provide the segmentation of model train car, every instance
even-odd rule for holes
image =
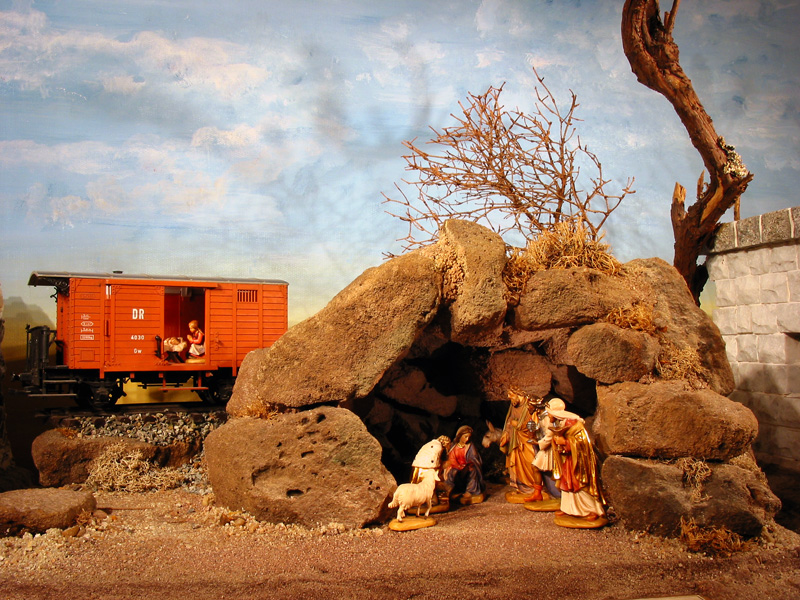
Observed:
[[[228,402],[239,365],[250,350],[271,346],[288,328],[288,284],[281,280],[166,277],[142,275],[33,272],[28,283],[33,286],[52,285],[56,289],[57,315],[56,332],[45,326],[27,326],[27,371],[17,376],[28,396],[73,398],[78,405],[87,408],[108,408],[125,394],[123,384],[133,382],[147,388],[194,390],[206,402],[217,404]]]

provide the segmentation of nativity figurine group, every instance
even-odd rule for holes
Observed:
[[[574,528],[597,528],[606,525],[605,503],[600,486],[598,461],[582,417],[567,410],[563,399],[553,397],[548,400],[531,395],[518,388],[510,388],[508,392],[509,408],[502,430],[487,422],[489,430],[481,442],[485,448],[496,441],[505,457],[505,468],[511,490],[505,495],[507,502],[521,504],[528,510],[554,512],[556,525]],[[390,529],[405,530],[431,526],[437,523],[429,514],[447,511],[452,501],[465,505],[481,503],[485,498],[481,456],[473,440],[473,428],[465,424],[457,430],[453,439],[442,436],[422,447],[413,461],[411,482],[398,487],[389,506],[397,509],[397,517],[390,524]],[[416,516],[406,515],[410,508],[416,508]],[[422,506],[426,507],[424,516],[420,516]]]

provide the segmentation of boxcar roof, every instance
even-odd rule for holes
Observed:
[[[242,278],[207,277],[176,276],[134,274],[125,274],[121,272],[105,273],[78,273],[33,271],[27,284],[32,286],[45,285],[55,285],[60,282],[65,282],[73,278],[120,280],[162,281],[180,283],[233,283],[289,285],[286,281],[274,279]]]

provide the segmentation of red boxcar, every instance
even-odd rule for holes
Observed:
[[[57,313],[56,333],[45,327],[28,327],[28,372],[20,375],[27,393],[40,396],[73,396],[80,405],[109,406],[124,394],[122,385],[128,381],[166,389],[179,386],[196,390],[205,401],[227,402],[238,369],[245,355],[253,349],[269,347],[286,331],[288,324],[288,283],[279,280],[169,277],[141,275],[33,272],[29,281],[31,286],[51,285],[56,287]],[[198,358],[188,355],[189,321],[196,321],[204,335],[204,355]],[[51,350],[53,343],[56,348],[54,365]]]

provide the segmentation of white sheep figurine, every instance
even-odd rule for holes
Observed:
[[[428,517],[432,504],[432,497],[434,493],[436,483],[440,478],[437,470],[432,468],[419,469],[419,483],[406,483],[398,486],[389,505],[390,508],[398,507],[397,516],[397,521],[402,522],[405,515],[405,511],[413,507],[417,507],[417,515],[419,518],[421,506],[427,503],[427,509],[424,517]]]

